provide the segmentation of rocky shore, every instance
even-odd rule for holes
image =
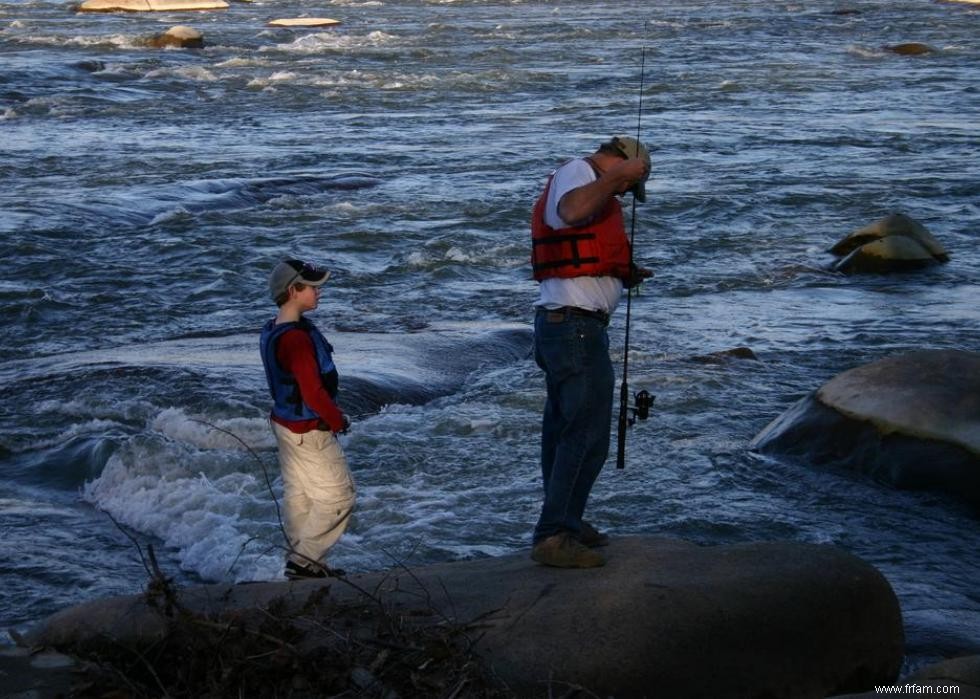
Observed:
[[[176,590],[155,583],[147,594],[96,600],[56,613],[21,640],[26,647],[55,651],[90,663],[122,648],[157,669],[154,678],[162,687],[180,661],[156,656],[175,633],[189,649],[188,623],[197,640],[218,629],[225,646],[247,637],[272,645],[247,665],[255,673],[266,659],[278,660],[265,674],[282,673],[294,696],[316,696],[338,688],[311,687],[300,669],[308,665],[323,674],[325,652],[343,639],[352,658],[341,680],[364,696],[556,696],[580,687],[583,696],[756,697],[821,698],[840,693],[865,691],[896,680],[904,655],[900,607],[889,584],[874,567],[837,548],[790,542],[768,542],[705,547],[674,539],[627,537],[612,540],[607,567],[585,571],[553,569],[535,565],[523,554],[392,570],[317,581],[216,585]],[[409,658],[414,669],[406,675],[404,665]]]

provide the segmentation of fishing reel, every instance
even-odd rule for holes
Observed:
[[[634,394],[634,405],[627,407],[631,414],[627,421],[629,426],[633,426],[637,420],[644,421],[648,419],[656,397],[652,394],[645,390],[640,390]]]
[[[617,469],[623,469],[625,465],[625,452],[626,436],[628,428],[634,425],[637,420],[644,421],[648,419],[656,397],[644,389],[635,393],[632,407],[628,403],[628,389],[624,380],[621,387],[620,398],[620,409],[618,421],[617,448]]]

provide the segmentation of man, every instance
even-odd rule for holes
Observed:
[[[614,137],[590,156],[569,161],[552,173],[532,212],[532,265],[535,279],[541,283],[535,321],[535,359],[546,375],[547,397],[543,415],[541,461],[545,500],[533,536],[532,559],[544,565],[573,568],[604,566],[605,558],[595,548],[608,543],[608,538],[582,519],[590,491],[608,455],[614,384],[606,326],[624,290],[652,274],[649,270],[634,267],[619,197],[631,190],[637,202],[645,201],[645,182],[650,170],[650,156],[643,144],[629,137]]]
[[[340,538],[347,528],[355,500],[354,484],[343,452],[335,435],[346,430],[350,422],[335,403],[338,386],[338,374],[332,359],[332,347],[314,325],[302,315],[317,308],[322,285],[329,277],[329,272],[318,266],[289,258],[276,265],[269,279],[270,294],[279,308],[277,316],[266,323],[261,332],[260,350],[273,403],[271,422],[277,440],[279,461],[282,470],[284,523],[290,549],[285,574],[288,579],[321,578],[327,575],[324,560],[327,552]]]

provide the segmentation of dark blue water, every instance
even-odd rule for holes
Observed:
[[[629,383],[657,394],[655,417],[631,431],[627,470],[607,469],[594,491],[590,518],[613,533],[667,534],[706,544],[782,539],[835,544],[879,566],[899,595],[907,625],[909,665],[980,649],[980,521],[945,495],[891,491],[853,474],[751,455],[746,445],[774,416],[840,371],[894,353],[927,347],[980,350],[980,70],[980,10],[971,4],[915,1],[753,2],[431,1],[234,3],[225,12],[77,15],[64,2],[0,1],[0,329],[0,611],[1,627],[22,629],[64,606],[100,595],[139,591],[146,578],[133,545],[109,517],[160,553],[164,567],[182,581],[274,579],[281,573],[278,526],[262,468],[276,475],[256,331],[273,310],[265,291],[266,274],[278,258],[291,254],[320,260],[334,271],[315,318],[337,347],[349,411],[365,414],[344,442],[361,492],[356,520],[332,560],[349,571],[525,550],[538,506],[537,442],[544,383],[528,354],[534,286],[527,266],[529,208],[551,166],[637,127],[641,55],[645,57],[641,136],[654,150],[648,204],[637,208],[637,256],[657,272],[633,304]],[[952,254],[949,265],[914,274],[866,278],[829,275],[826,249],[850,231],[898,210],[924,223]],[[178,23],[201,29],[208,47],[200,51],[148,50],[140,41]],[[267,19],[304,15],[333,16],[344,24],[323,31],[267,28]],[[693,356],[748,345],[760,360],[704,364]],[[903,57],[882,48],[912,40],[935,48],[928,56]],[[621,312],[611,329],[618,362],[624,329]]]

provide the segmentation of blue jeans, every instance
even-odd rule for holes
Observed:
[[[539,309],[535,319],[535,360],[546,373],[547,395],[542,424],[541,464],[544,490],[543,508],[533,535],[534,543],[563,531],[578,536],[588,497],[608,455],[614,386],[614,375],[609,353],[609,341],[604,322],[598,319]]]

